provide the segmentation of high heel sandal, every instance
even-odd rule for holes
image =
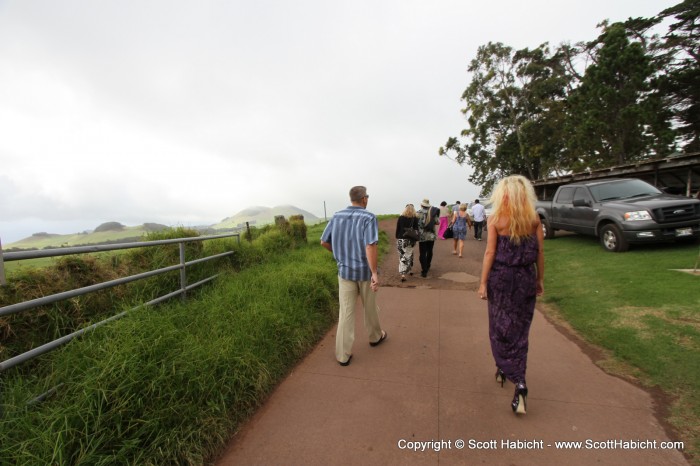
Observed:
[[[502,388],[506,379],[506,378],[503,372],[500,368],[497,368],[496,374],[495,375],[496,379],[496,383],[500,383]]]
[[[519,382],[515,388],[514,396],[513,400],[511,404],[513,412],[517,414],[526,414],[527,396],[528,390],[524,382]]]

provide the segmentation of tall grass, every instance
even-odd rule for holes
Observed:
[[[0,464],[44,465],[203,464],[216,455],[229,439],[236,426],[253,411],[294,364],[311,349],[337,318],[337,271],[331,256],[317,244],[321,226],[310,233],[309,245],[302,245],[285,234],[273,230],[250,243],[244,242],[236,259],[243,263],[265,261],[260,265],[224,272],[213,287],[193,299],[134,312],[127,317],[71,342],[63,349],[50,354],[50,373],[33,375],[11,370],[2,377],[2,417],[0,421]],[[58,385],[56,393],[40,404],[27,404],[34,396]],[[290,251],[290,241],[299,248]]]
[[[115,308],[122,306],[134,306],[178,289],[180,285],[179,270],[48,305],[0,318],[0,358],[4,360],[54,339],[116,314]],[[0,287],[0,305],[4,306],[58,293],[180,263],[178,244],[133,249],[116,253],[107,253],[65,256],[54,260],[45,266],[15,270],[9,277],[7,286]],[[233,266],[234,261],[244,262],[245,251],[237,246],[235,239],[221,239],[204,242],[188,242],[185,247],[185,260],[190,260],[220,252],[234,250],[236,254],[233,259],[207,262],[188,267],[188,282],[192,283],[214,274],[223,267]],[[193,230],[180,228],[151,234],[145,239],[154,240],[193,237],[199,235]],[[33,363],[24,367],[36,370]]]
[[[545,303],[550,304],[550,313],[556,310],[586,340],[608,351],[613,360],[601,363],[607,369],[635,379],[647,386],[660,388],[672,398],[670,421],[685,440],[687,451],[695,455],[700,465],[700,277],[673,269],[692,269],[698,256],[698,244],[665,244],[637,247],[624,254],[605,253],[594,239],[578,236],[568,236],[545,242]]]

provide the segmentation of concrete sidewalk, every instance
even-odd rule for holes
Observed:
[[[644,391],[599,369],[584,352],[537,312],[532,326],[528,370],[528,414],[516,417],[510,407],[514,386],[508,382],[503,388],[494,381],[495,368],[488,340],[487,304],[471,290],[435,287],[436,280],[455,264],[463,264],[451,255],[451,242],[436,242],[439,260],[448,265],[425,283],[418,279],[406,287],[386,287],[379,290],[380,318],[389,338],[379,346],[370,348],[362,322],[362,312],[358,305],[352,364],[341,368],[334,359],[335,329],[329,332],[311,354],[296,367],[231,443],[217,465],[400,465],[533,464],[604,465],[636,464],[649,465],[689,465],[678,449],[661,449],[661,442],[672,440],[655,417],[653,398]],[[582,446],[557,447],[555,442],[582,441]],[[615,446],[614,441],[641,443]]]

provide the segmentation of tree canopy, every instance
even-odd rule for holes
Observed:
[[[599,36],[591,41],[560,45],[552,49],[547,42],[534,49],[516,50],[502,43],[489,43],[480,47],[469,66],[471,81],[462,96],[465,106],[462,110],[468,124],[459,137],[450,137],[438,153],[474,168],[469,180],[487,193],[501,177],[513,174],[521,174],[533,180],[562,173],[611,166],[666,155],[678,150],[694,151],[700,149],[700,42],[698,32],[699,0],[687,0],[650,18],[631,18],[623,23],[601,22]],[[651,32],[667,19],[673,19],[666,34],[661,36]]]

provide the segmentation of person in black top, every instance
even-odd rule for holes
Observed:
[[[418,220],[416,216],[416,212],[413,204],[407,204],[403,212],[398,219],[396,229],[396,243],[399,254],[399,271],[402,283],[406,281],[406,275],[412,275],[413,259],[413,253],[415,244],[417,240],[418,228]],[[412,238],[407,235],[406,231],[414,231],[417,236]]]

